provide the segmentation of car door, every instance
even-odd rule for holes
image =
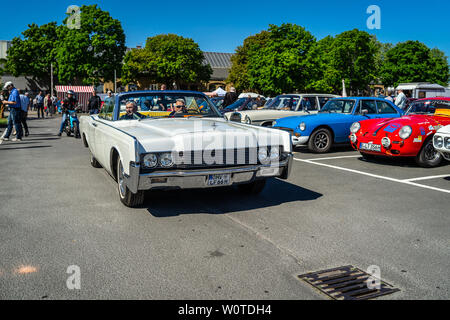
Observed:
[[[336,142],[340,143],[341,142],[345,142],[349,140],[350,130],[351,125],[355,122],[371,119],[375,118],[379,114],[377,112],[376,101],[372,99],[361,99],[356,102],[352,115],[350,114],[342,120],[339,125],[339,130],[336,130],[335,134],[336,136]],[[367,114],[363,115],[363,110],[367,110]]]
[[[110,129],[106,127],[112,125],[109,123],[113,121],[114,104],[104,105],[104,106],[97,119],[93,124],[93,129],[95,133],[94,135],[95,143],[95,156],[97,160],[105,167],[109,162],[109,150],[107,150],[107,136],[106,132]]]

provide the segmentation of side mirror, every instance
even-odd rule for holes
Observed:
[[[368,116],[366,115],[370,112],[366,109],[364,109],[361,111],[361,115],[366,116]]]

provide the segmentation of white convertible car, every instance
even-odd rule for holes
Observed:
[[[444,127],[437,131],[433,138],[433,143],[434,147],[437,151],[441,153],[446,160],[450,161],[450,125],[448,125]]]
[[[174,91],[148,91],[124,93],[117,95],[114,103],[104,106],[99,115],[80,117],[80,130],[84,145],[90,149],[92,166],[97,168],[102,167],[118,182],[118,192],[121,200],[126,206],[133,207],[140,206],[144,200],[144,191],[155,189],[209,188],[236,185],[244,192],[253,193],[261,193],[267,179],[275,177],[287,179],[290,173],[292,161],[292,153],[289,133],[273,129],[256,127],[227,121],[204,94],[196,92]]]
[[[329,100],[338,97],[337,95],[325,94],[290,94],[286,95],[280,95],[275,98],[263,108],[258,110],[248,110],[225,113],[226,118],[232,121],[268,127],[272,127],[273,123],[278,119],[286,117],[313,114],[317,113]],[[232,112],[233,105],[228,107]]]

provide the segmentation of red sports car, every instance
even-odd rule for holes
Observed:
[[[378,156],[397,157],[415,157],[416,162],[421,166],[426,167],[434,167],[439,165],[443,159],[442,155],[433,148],[433,135],[443,126],[450,125],[450,98],[437,97],[421,99],[413,102],[405,115],[399,118],[389,119],[372,119],[354,123],[351,128],[351,134],[350,138],[353,148],[359,151],[364,158],[373,158]]]

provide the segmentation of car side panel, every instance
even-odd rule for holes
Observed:
[[[129,174],[129,166],[130,162],[140,162],[137,158],[137,150],[138,146],[134,137],[129,135],[115,126],[113,121],[99,119],[94,123],[98,126],[95,127],[95,151],[94,155],[98,162],[111,174],[113,174],[111,164],[111,153],[113,149],[116,149],[122,161],[124,167],[125,173]]]

